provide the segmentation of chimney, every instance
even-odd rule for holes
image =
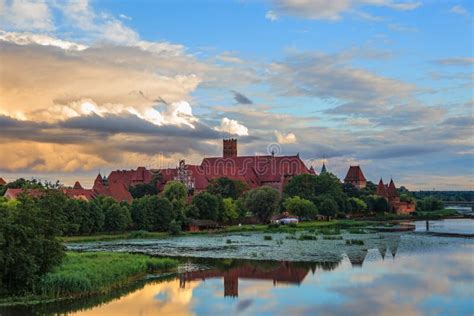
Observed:
[[[223,156],[224,158],[233,157],[237,157],[237,139],[223,139]]]

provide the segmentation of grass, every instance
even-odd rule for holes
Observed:
[[[64,243],[79,243],[88,242],[107,241],[112,240],[135,239],[151,239],[164,238],[170,235],[166,232],[158,232],[136,231],[130,231],[132,232],[112,233],[103,233],[94,235],[76,236],[65,236],[61,238]]]
[[[364,245],[364,241],[363,240],[353,239],[347,239],[346,241],[346,245]]]
[[[121,253],[104,252],[84,253],[78,253],[68,252],[64,261],[58,268],[42,277],[40,283],[41,295],[55,298],[64,297],[90,295],[100,293],[104,293],[128,283],[132,279],[153,272],[159,272],[170,271],[178,266],[178,261],[166,258],[155,258],[144,255]]]
[[[106,293],[126,285],[144,275],[148,273],[157,272],[167,272],[172,271],[177,268],[178,264],[177,260],[166,258],[155,258],[144,255],[123,253],[103,252],[96,252],[82,253],[68,252],[61,265],[45,275],[41,278],[35,294],[23,297],[5,297],[0,300],[0,306],[43,303],[61,299],[89,296]]]

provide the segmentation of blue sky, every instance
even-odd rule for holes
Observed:
[[[40,176],[52,180],[58,177],[67,184],[77,178],[88,179],[99,169],[107,171],[145,165],[149,167],[174,166],[181,157],[198,164],[203,156],[219,155],[221,137],[238,136],[240,153],[265,153],[269,144],[278,143],[283,154],[300,153],[304,160],[318,169],[324,161],[336,175],[343,177],[350,164],[360,164],[370,180],[393,177],[398,184],[414,189],[473,189],[474,158],[473,137],[473,1],[362,0],[306,1],[283,0],[253,1],[53,1],[0,0],[0,53],[2,57],[0,101],[1,149],[8,149],[7,162],[0,167],[0,175],[10,179],[20,176]]]

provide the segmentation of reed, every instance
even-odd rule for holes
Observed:
[[[111,290],[124,285],[134,279],[149,273],[170,271],[178,266],[178,261],[166,258],[155,258],[144,255],[121,253],[102,252],[86,253],[77,253],[69,252],[66,257],[63,263],[53,271],[42,277],[40,283],[40,295],[53,298],[65,297],[86,296],[101,293],[105,293]]]

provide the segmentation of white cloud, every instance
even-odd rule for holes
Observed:
[[[275,21],[278,20],[278,15],[274,12],[270,10],[266,13],[265,18],[271,21]]]
[[[73,42],[61,40],[47,35],[36,34],[30,33],[21,33],[0,31],[0,41],[12,42],[19,45],[23,45],[36,44],[44,46],[53,46],[61,48],[67,50],[75,50],[79,51],[84,50],[88,48],[88,46]]]
[[[293,144],[297,142],[296,136],[295,134],[290,132],[291,133],[286,134],[286,135],[280,132],[276,131],[275,130],[275,135],[277,139],[277,142],[281,144]]]
[[[226,132],[230,134],[241,136],[247,136],[248,134],[248,128],[243,125],[237,121],[225,117],[221,119],[221,121],[220,126],[214,128],[215,130],[223,132]]]
[[[124,14],[119,14],[119,16],[121,19],[128,20],[132,20],[132,17],[128,16]]]
[[[0,0],[0,27],[7,29],[20,29],[26,31],[50,31],[54,29],[54,24],[50,9],[44,0],[31,1],[27,0],[14,0],[10,1],[4,0]]]

